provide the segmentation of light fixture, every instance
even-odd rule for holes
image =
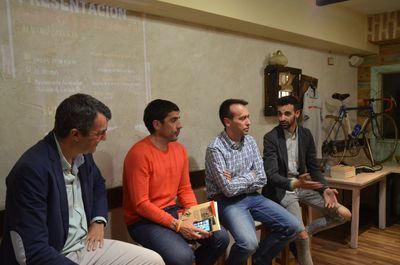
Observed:
[[[348,1],[346,0],[316,0],[316,5],[318,6],[322,6],[336,3],[344,1]]]
[[[361,65],[363,63],[364,59],[363,57],[356,55],[350,55],[349,58],[349,65],[353,67],[357,67]]]

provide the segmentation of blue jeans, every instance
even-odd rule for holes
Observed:
[[[128,226],[128,230],[131,237],[137,242],[143,246],[157,252],[163,259],[166,265],[192,265],[195,259],[197,265],[212,265],[217,261],[218,257],[225,253],[226,248],[229,244],[229,236],[226,230],[222,228],[220,231],[213,232],[213,235],[208,238],[195,241],[202,245],[193,252],[188,241],[184,239],[181,235],[170,229],[145,219],[142,220]],[[176,218],[178,207],[176,206],[166,207],[164,210],[172,215]]]
[[[232,247],[228,258],[226,262],[227,265],[240,265],[245,264],[249,256],[253,254],[253,260],[255,264],[268,265],[272,263],[272,259],[285,247],[285,245],[301,231],[301,227],[297,219],[291,214],[278,204],[257,193],[241,195],[230,198],[226,198],[218,201],[218,205],[220,218],[225,227],[229,230],[235,240],[235,244]],[[254,220],[261,222],[272,230],[270,234],[263,240],[259,244],[256,234]]]

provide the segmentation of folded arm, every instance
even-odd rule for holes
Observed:
[[[262,161],[253,161],[252,170],[239,174],[235,172],[231,172],[226,164],[224,156],[222,152],[218,148],[212,147],[208,147],[206,154],[206,161],[208,169],[210,176],[214,182],[225,196],[230,197],[246,193],[254,192],[260,188],[264,185],[266,180],[265,175],[262,168]]]

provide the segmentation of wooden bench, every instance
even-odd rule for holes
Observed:
[[[117,209],[122,207],[122,202],[123,198],[122,191],[122,187],[116,187],[107,189],[107,197],[108,201],[109,211]],[[192,186],[198,196],[198,192],[205,189],[205,174],[204,170],[198,170],[196,171],[190,171],[190,178]],[[289,265],[290,263],[289,259],[290,253],[287,246],[281,253],[281,257],[276,259],[277,262],[282,265]],[[260,222],[255,222],[256,230],[261,232],[261,238],[265,238],[268,232]],[[0,239],[3,235],[3,230],[5,210],[0,210]],[[219,265],[223,265],[225,257],[221,257],[217,264]],[[251,265],[251,257],[247,262],[248,265]]]

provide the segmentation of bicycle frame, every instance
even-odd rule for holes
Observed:
[[[344,103],[342,101],[342,104],[339,109],[338,114],[338,122],[342,122],[345,121],[346,134],[350,135],[352,131],[352,128],[348,114],[349,111],[357,110],[368,110],[368,114],[365,119],[360,130],[360,134],[364,133],[364,131],[369,122],[375,119],[379,113],[374,112],[373,103],[375,100],[370,99],[369,101],[369,105],[368,106],[346,107]],[[334,126],[332,126],[332,127],[328,133],[328,136],[330,133]],[[373,122],[371,122],[371,127],[375,126]]]
[[[357,155],[359,151],[363,148],[370,161],[372,162],[372,166],[375,166],[375,161],[371,147],[371,139],[382,139],[381,127],[384,123],[378,121],[379,117],[387,117],[385,113],[390,111],[396,103],[392,97],[390,98],[368,99],[364,101],[369,104],[365,106],[348,107],[344,104],[344,100],[348,97],[343,97],[339,94],[335,97],[335,93],[332,97],[341,101],[341,105],[336,116],[332,115],[325,116],[334,120],[334,121],[329,128],[323,144],[328,149],[325,149],[328,155],[337,154],[333,156],[339,158],[338,163],[345,157],[352,157]],[[365,110],[369,113],[362,115],[365,119],[362,124],[359,132],[355,135],[352,134],[353,129],[352,128],[348,112],[355,110]],[[383,109],[383,112],[374,112],[374,103],[375,101],[389,102],[389,108]],[[395,139],[397,142],[397,129],[395,129]],[[384,158],[384,161],[388,158]]]
[[[369,106],[351,107],[347,107],[342,103],[338,112],[338,118],[336,122],[341,122],[341,123],[345,122],[345,126],[346,132],[348,135],[352,132],[349,116],[348,118],[348,113],[349,111],[358,110],[369,110],[369,113],[361,128],[360,133],[363,132],[363,131],[371,118],[376,116],[376,114],[373,110],[373,107],[371,103]],[[335,123],[334,123],[329,130],[327,135],[331,134],[334,127]],[[338,132],[336,132],[335,137],[336,138]]]

